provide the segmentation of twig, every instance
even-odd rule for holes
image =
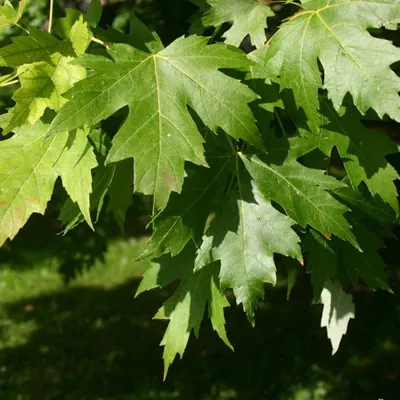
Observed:
[[[50,4],[49,17],[48,32],[51,33],[53,21],[54,2],[54,0],[50,0]]]

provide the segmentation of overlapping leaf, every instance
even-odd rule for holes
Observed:
[[[309,225],[329,237],[332,233],[344,240],[348,241],[359,249],[358,245],[344,214],[349,209],[332,197],[327,191],[342,187],[342,183],[329,176],[325,175],[324,171],[307,168],[298,163],[294,158],[288,157],[282,165],[266,162],[256,156],[248,157],[242,156],[246,167],[263,196],[280,204],[285,210],[288,216],[304,227]]]
[[[252,44],[258,48],[264,47],[266,39],[265,30],[267,27],[267,17],[273,16],[274,14],[267,4],[267,1],[251,0],[211,0],[207,2],[211,7],[202,19],[202,23],[206,26],[212,25],[217,26],[227,22],[233,22],[232,27],[222,36],[227,39],[225,42],[232,45],[239,46],[245,37],[249,35]]]
[[[225,343],[232,348],[226,334],[225,327],[224,310],[229,304],[220,289],[217,277],[218,271],[218,265],[212,264],[194,273],[194,256],[195,248],[189,244],[181,254],[172,259],[168,256],[163,257],[147,271],[137,293],[138,294],[151,289],[164,286],[175,280],[180,279],[180,284],[173,296],[162,306],[156,315],[155,319],[170,319],[169,324],[161,343],[164,347],[164,378],[167,374],[169,367],[178,353],[182,357],[192,330],[198,336],[200,325],[208,302],[208,312],[214,329]]]
[[[91,178],[90,171],[96,164],[96,159],[88,145],[86,135],[79,130],[73,139],[66,132],[42,143],[48,126],[38,123],[31,127],[27,126],[17,129],[15,134],[12,138],[0,142],[0,246],[8,237],[12,239],[26,222],[32,213],[44,213],[47,203],[51,196],[55,182],[58,176],[62,177],[63,184],[73,200],[78,203],[89,223],[88,207],[89,195],[91,191]]]
[[[13,24],[17,24],[21,17],[24,11],[27,1],[28,0],[20,0],[19,3],[18,8],[16,11],[9,0],[5,0],[4,5],[0,7],[0,30],[4,29],[9,25]]]
[[[258,147],[263,147],[254,120],[247,104],[257,97],[247,88],[217,69],[239,67],[246,68],[248,61],[244,53],[222,44],[207,46],[207,39],[199,37],[179,38],[167,48],[156,54],[148,54],[123,44],[113,45],[109,52],[114,61],[102,57],[88,56],[83,58],[82,65],[95,70],[95,74],[75,85],[71,93],[71,100],[62,108],[49,129],[50,134],[74,129],[86,123],[93,125],[128,104],[130,110],[127,119],[114,139],[108,161],[118,161],[133,156],[135,160],[135,187],[138,191],[155,196],[155,208],[164,208],[172,191],[180,192],[184,176],[184,162],[189,161],[201,165],[206,165],[203,152],[203,140],[186,106],[192,107],[208,127],[215,131],[219,127],[237,139],[241,138]]]
[[[219,205],[224,194],[224,190],[227,182],[230,169],[231,159],[228,157],[211,162],[210,168],[199,168],[192,172],[186,179],[183,187],[182,194],[173,194],[166,208],[155,221],[154,231],[151,239],[147,245],[146,251],[143,255],[144,258],[151,258],[158,257],[166,252],[170,252],[173,256],[179,253],[191,238],[198,243],[203,235],[207,218]]]
[[[0,61],[1,65],[12,67],[17,67],[25,64],[29,64],[42,61],[51,62],[50,56],[55,53],[59,53],[65,56],[75,56],[73,48],[64,41],[59,40],[48,32],[30,27],[29,35],[25,36],[12,37],[12,43],[0,49]]]
[[[399,150],[397,144],[384,135],[367,129],[361,124],[358,113],[350,108],[338,115],[327,101],[321,101],[321,123],[317,134],[309,134],[309,140],[314,142],[317,147],[329,157],[334,146],[336,147],[344,163],[350,182],[355,189],[363,180],[373,195],[379,195],[385,201],[398,213],[399,209],[396,188],[393,181],[399,178],[397,172],[384,157]]]
[[[242,303],[250,321],[254,323],[254,312],[258,305],[258,301],[264,297],[264,283],[266,282],[276,285],[276,269],[273,256],[277,253],[299,259],[302,259],[299,243],[300,239],[292,229],[294,221],[277,211],[261,194],[257,189],[251,187],[247,173],[238,171],[238,191],[233,193],[229,201],[223,208],[222,212],[214,218],[199,251],[197,262],[197,268],[212,261],[221,260],[220,280],[222,289],[232,288],[238,304]]]
[[[308,117],[313,128],[318,127],[318,89],[323,86],[318,64],[318,59],[324,68],[324,86],[337,111],[341,105],[344,97],[348,91],[359,110],[364,113],[370,108],[374,109],[381,118],[385,114],[400,122],[400,79],[389,67],[400,59],[400,49],[396,48],[388,41],[372,37],[366,29],[392,25],[399,22],[400,8],[400,0],[384,0],[377,3],[373,0],[314,0],[302,4],[303,10],[294,15],[289,21],[283,24],[271,41],[269,56],[272,70],[279,76],[282,88],[293,88],[297,106],[303,108]]]
[[[16,103],[11,112],[12,117],[8,125],[5,129],[5,133],[12,131],[16,128],[28,123],[33,124],[41,118],[46,108],[57,111],[68,101],[63,96],[76,82],[86,77],[86,71],[83,67],[70,63],[75,59],[71,57],[65,57],[58,53],[51,55],[49,62],[37,62],[32,64],[28,64],[18,67],[18,73],[20,80],[21,88],[15,92],[13,98]]]
[[[360,223],[356,228],[355,232],[363,251],[361,252],[344,242],[336,239],[329,241],[313,231],[309,234],[305,243],[306,251],[309,253],[307,267],[311,271],[314,295],[314,300],[318,299],[325,284],[331,279],[341,279],[343,284],[356,284],[361,278],[371,289],[382,289],[389,290],[389,286],[385,277],[385,265],[377,250],[385,247],[379,236],[372,232]]]

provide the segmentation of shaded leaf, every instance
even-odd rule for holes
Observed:
[[[398,213],[399,209],[396,186],[393,181],[398,179],[398,174],[385,158],[386,155],[398,152],[398,145],[382,133],[374,132],[364,127],[360,121],[360,116],[355,110],[350,108],[338,115],[327,101],[321,101],[321,124],[317,135],[309,134],[309,140],[313,141],[320,150],[329,157],[334,146],[336,147],[343,161],[348,176],[352,186],[356,189],[363,180],[373,195],[378,195],[385,201]]]

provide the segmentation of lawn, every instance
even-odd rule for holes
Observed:
[[[133,262],[143,248],[145,239],[125,238],[110,239],[102,258],[92,259],[69,275],[53,247],[42,246],[42,252],[29,251],[30,246],[20,246],[18,257],[3,257],[0,270],[0,399],[21,400],[74,399],[180,399],[184,400],[273,399],[291,400],[396,398],[399,388],[400,363],[399,359],[400,313],[399,299],[388,293],[362,291],[356,295],[357,317],[353,322],[338,354],[332,358],[324,330],[319,327],[321,306],[310,307],[310,290],[307,277],[300,279],[292,294],[291,302],[287,302],[284,281],[275,289],[268,289],[265,301],[261,303],[255,330],[249,325],[240,309],[232,306],[227,312],[228,332],[235,347],[234,354],[218,340],[208,322],[202,324],[199,341],[193,337],[183,361],[176,360],[166,382],[162,382],[162,349],[159,345],[166,322],[151,320],[170,290],[159,290],[133,299],[139,279],[148,265]]]

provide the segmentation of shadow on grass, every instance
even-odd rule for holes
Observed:
[[[325,336],[325,331],[319,328],[320,307],[310,307],[310,288],[303,281],[294,290],[291,301],[287,303],[285,289],[267,290],[267,301],[262,303],[257,319],[257,327],[253,330],[238,307],[232,307],[227,311],[228,332],[235,349],[234,354],[219,341],[207,322],[202,324],[199,341],[192,337],[183,361],[175,361],[166,383],[162,382],[162,349],[158,346],[167,323],[150,320],[167,294],[167,290],[144,294],[134,301],[133,294],[138,281],[132,280],[110,290],[94,287],[67,287],[64,291],[32,298],[6,305],[6,314],[15,323],[33,320],[38,326],[24,345],[4,349],[0,355],[0,398],[9,400],[88,399],[246,399],[254,400],[271,399],[397,399],[400,392],[399,321],[399,299],[385,293],[360,293],[356,295],[357,319],[350,324],[349,333],[344,339],[338,354],[331,358],[329,343]]]

